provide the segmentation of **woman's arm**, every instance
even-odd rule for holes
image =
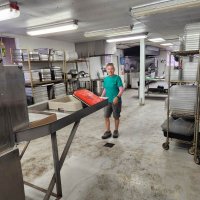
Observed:
[[[121,97],[124,91],[124,89],[121,85],[121,87],[119,87],[119,92],[117,96],[120,97]]]
[[[104,97],[106,93],[106,89],[104,88],[102,93],[101,96],[102,97]]]
[[[119,99],[122,95],[124,91],[124,89],[121,85],[119,88],[119,92],[117,96],[114,98],[113,103],[116,105],[119,101]]]

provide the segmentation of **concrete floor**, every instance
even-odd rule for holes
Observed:
[[[165,140],[161,130],[160,126],[166,118],[166,111],[164,108],[165,103],[164,99],[146,99],[146,106],[138,106],[137,91],[133,90],[126,90],[123,97],[123,108],[121,120],[120,135],[118,139],[111,138],[107,140],[102,140],[101,137],[104,131],[103,109],[87,117],[82,120],[62,170],[63,200],[195,200],[199,199],[200,183],[200,167],[193,162],[193,157],[187,153],[187,146],[178,144],[174,140],[170,144],[170,148],[167,152],[162,149],[162,144]],[[24,179],[47,189],[53,170],[50,136],[45,138],[33,141],[24,156],[22,163]],[[26,200],[38,200],[43,199],[44,194],[25,186]],[[58,136],[59,150],[63,149],[65,143],[70,131],[71,126],[64,129],[58,132]],[[104,147],[105,142],[110,142],[115,144],[112,148]]]

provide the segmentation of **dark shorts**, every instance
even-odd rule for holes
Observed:
[[[116,119],[119,119],[120,117],[121,110],[122,104],[123,103],[119,102],[115,105],[112,103],[107,103],[109,104],[105,107],[104,108],[104,117],[107,118],[111,117],[112,112],[113,113],[113,117]]]

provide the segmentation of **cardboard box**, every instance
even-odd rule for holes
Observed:
[[[33,121],[29,123],[29,128],[35,128],[37,127],[46,125],[56,121],[57,119],[57,115],[53,113],[49,113],[38,111],[31,111],[31,113],[40,114],[45,116],[47,116],[43,118],[38,120]]]
[[[82,105],[82,103],[71,95],[69,95],[56,99],[52,100],[48,102],[49,106],[49,109],[63,111],[68,111],[72,112],[77,111],[83,108]]]

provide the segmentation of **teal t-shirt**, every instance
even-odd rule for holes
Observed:
[[[115,97],[118,95],[119,91],[119,87],[123,87],[122,81],[120,77],[121,76],[115,75],[111,76],[108,76],[104,78],[103,88],[104,87],[106,91],[106,97],[108,97],[108,102],[111,102],[112,103]],[[120,100],[121,102],[121,99]]]

